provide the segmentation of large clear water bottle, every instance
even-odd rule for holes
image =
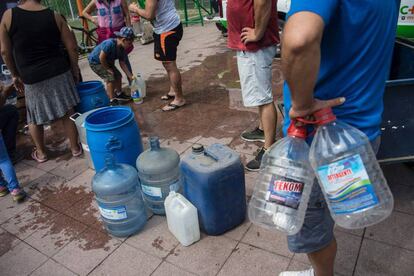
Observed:
[[[394,203],[392,194],[388,186],[367,136],[356,128],[337,120],[330,107],[319,111],[314,114],[318,128],[310,149],[310,162],[316,174],[333,218],[338,225],[344,228],[352,229],[363,228],[377,223],[388,217],[392,213]]]
[[[249,218],[253,223],[271,230],[278,230],[288,235],[296,234],[302,227],[310,195],[315,177],[309,162],[309,147],[305,140],[307,135],[306,128],[302,126],[297,126],[292,122],[288,130],[288,135],[276,143],[267,151],[263,157],[258,180],[255,187],[249,206],[248,211]]]
[[[164,200],[168,196],[170,191],[180,192],[181,190],[180,172],[179,169],[180,157],[176,151],[172,149],[160,147],[159,141],[159,137],[150,137],[150,148],[141,154],[137,159],[136,164],[138,171],[143,195],[146,205],[154,214],[165,215]]]
[[[95,175],[92,181],[92,187],[100,211],[101,217],[108,232],[115,236],[125,237],[135,233],[143,228],[147,221],[147,215],[144,203],[142,198],[137,171],[132,166],[125,164],[116,164],[113,156],[108,156],[106,160],[106,167]]]

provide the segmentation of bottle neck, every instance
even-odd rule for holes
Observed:
[[[160,147],[159,138],[157,137],[150,137],[150,149],[152,150],[156,150],[160,149]]]

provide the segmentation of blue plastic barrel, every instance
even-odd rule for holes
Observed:
[[[89,81],[85,82],[82,82],[77,85],[77,89],[80,99],[80,103],[76,107],[77,112],[84,113],[97,108],[108,106],[110,102],[103,84],[101,81]]]
[[[134,118],[134,114],[129,107],[105,107],[93,112],[86,117],[85,124],[87,140],[95,170],[98,172],[105,166],[105,159],[108,153],[113,154],[117,163],[124,163],[135,167],[135,163],[138,156],[143,150],[142,142],[138,126]]]
[[[213,144],[205,149],[200,145],[193,146],[192,152],[183,157],[180,166],[183,179],[184,196],[198,209],[199,220],[201,229],[208,235],[219,235],[239,225],[245,220],[246,212],[245,184],[244,169],[238,154],[226,146],[219,144]]]

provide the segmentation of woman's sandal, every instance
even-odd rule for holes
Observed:
[[[162,96],[161,95],[161,100],[163,100],[167,101],[175,98],[175,96],[173,95],[166,94]]]
[[[37,150],[38,149],[34,148],[31,154],[32,159],[33,159],[39,163],[43,163],[47,161],[48,161],[48,160],[47,156],[43,158],[39,158],[37,154]]]
[[[74,157],[78,157],[82,155],[83,153],[83,149],[81,144],[79,144],[79,146],[80,150],[74,153],[75,152],[72,152],[72,156]]]

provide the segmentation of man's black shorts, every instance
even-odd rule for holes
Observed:
[[[175,61],[177,53],[177,47],[183,35],[183,28],[181,22],[178,26],[170,31],[160,34],[153,33],[154,39],[154,59],[161,61]]]

